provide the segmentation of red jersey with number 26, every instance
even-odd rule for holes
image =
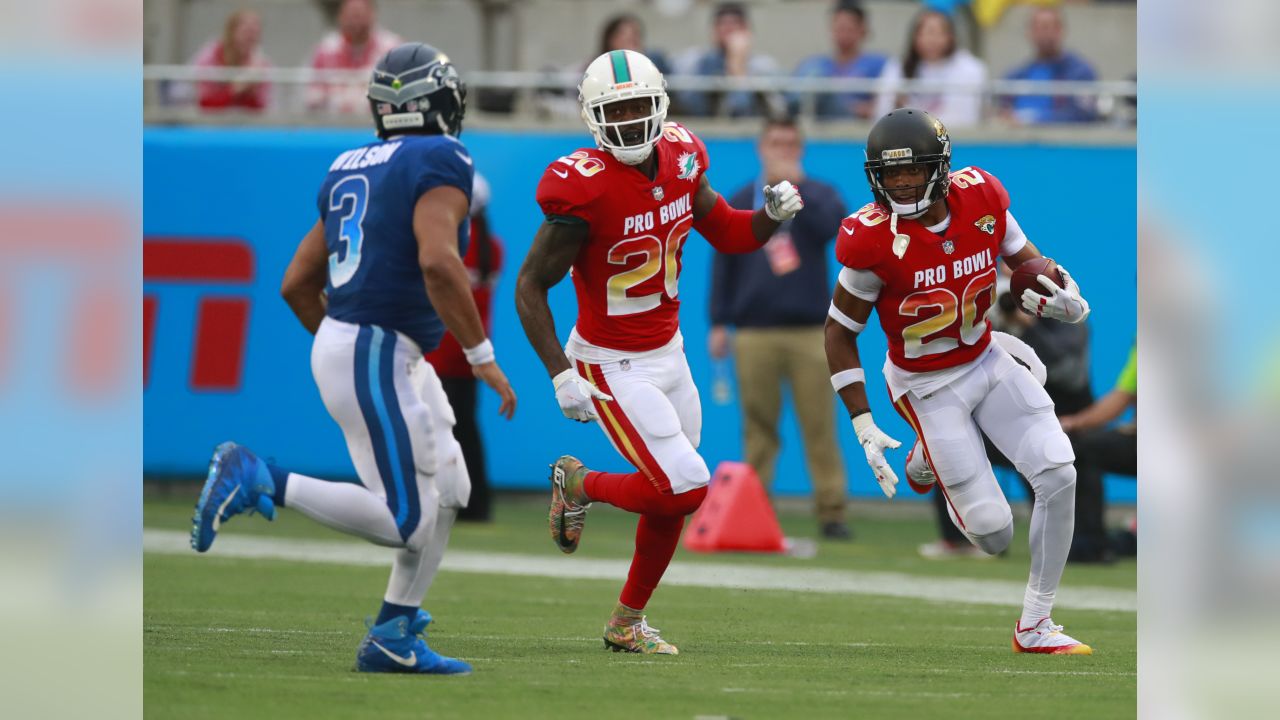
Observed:
[[[899,219],[898,232],[911,238],[901,258],[895,254],[889,214],[877,204],[869,204],[844,220],[836,244],[837,259],[846,267],[874,272],[883,283],[875,307],[888,342],[890,360],[898,367],[911,372],[928,372],[954,367],[975,359],[990,343],[990,325],[985,316],[994,302],[1000,245],[1005,233],[1009,196],[997,178],[978,168],[967,167],[951,173],[951,184],[946,200],[950,214],[950,225],[938,236],[915,220]]]
[[[659,161],[654,181],[637,169],[620,162],[606,151],[585,148],[551,162],[538,186],[536,199],[545,215],[576,218],[588,223],[589,234],[571,269],[578,302],[577,333],[590,344],[608,349],[639,352],[660,348],[671,340],[678,329],[678,286],[683,244],[693,225],[693,200],[709,161],[704,144],[684,127],[668,122],[654,149]]]

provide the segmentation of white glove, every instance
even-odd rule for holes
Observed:
[[[562,412],[567,418],[587,423],[598,418],[593,405],[592,399],[608,402],[613,400],[612,396],[602,392],[581,376],[571,367],[553,378],[556,398]]]
[[[798,188],[788,181],[785,180],[774,186],[764,186],[763,191],[765,200],[764,209],[769,218],[776,222],[781,223],[794,217],[804,206],[804,202],[800,195]]]
[[[853,418],[852,423],[860,443],[864,450],[867,462],[874,474],[884,494],[889,498],[893,498],[896,492],[897,477],[884,456],[884,449],[894,449],[900,447],[901,443],[884,434],[874,423],[869,412],[860,414]]]
[[[1046,297],[1029,288],[1025,290],[1021,298],[1022,306],[1027,311],[1040,317],[1045,317],[1074,324],[1084,321],[1090,313],[1090,307],[1081,295],[1079,287],[1063,266],[1057,266],[1066,282],[1066,288],[1061,288],[1049,278],[1043,275],[1037,276],[1039,282],[1051,294]]]

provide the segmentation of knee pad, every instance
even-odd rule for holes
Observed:
[[[1075,456],[1070,440],[1059,424],[1058,419],[1050,414],[1038,419],[1026,436],[1013,461],[1017,470],[1028,479],[1053,469],[1074,463]]]
[[[689,452],[682,455],[676,463],[676,477],[670,478],[673,491],[678,492],[686,492],[698,488],[705,488],[710,479],[710,473],[705,461],[697,452]]]
[[[1011,542],[1013,534],[1013,519],[1008,503],[982,502],[969,509],[965,514],[966,525],[965,530],[975,544],[987,554],[996,554],[1005,550]]]
[[[1046,470],[1034,476],[1027,477],[1037,497],[1049,500],[1066,490],[1074,491],[1076,480],[1076,472],[1074,466],[1070,464],[1066,464]]]
[[[467,507],[472,487],[468,471],[459,445],[454,440],[452,450],[438,462],[435,480],[439,496],[439,506],[443,508],[461,509]]]

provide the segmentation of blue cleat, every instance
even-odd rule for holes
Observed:
[[[472,672],[471,665],[463,661],[438,654],[429,648],[425,641],[425,629],[432,619],[429,613],[421,609],[411,624],[406,617],[397,618],[375,626],[368,620],[369,632],[359,646],[356,661],[356,669],[361,672],[416,673],[452,675],[466,675]]]
[[[265,463],[249,450],[232,442],[226,442],[217,446],[210,462],[206,481],[194,511],[191,544],[197,552],[205,552],[210,548],[223,522],[238,514],[257,511],[269,520],[274,520],[275,510],[273,499],[275,484]]]

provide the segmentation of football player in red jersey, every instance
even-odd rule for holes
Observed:
[[[1005,550],[1013,536],[1012,515],[987,459],[981,434],[986,434],[1028,480],[1036,493],[1030,525],[1031,573],[1013,640],[1014,651],[1062,654],[1091,654],[1090,647],[1064,634],[1049,616],[1074,533],[1075,456],[1043,387],[1001,342],[994,342],[986,314],[995,299],[996,259],[1002,257],[1012,268],[1039,255],[1009,211],[1009,196],[995,176],[973,166],[950,172],[950,140],[943,123],[920,109],[902,108],[887,114],[874,125],[867,140],[866,172],[875,200],[844,220],[835,251],[842,267],[826,326],[826,347],[833,385],[847,407],[868,462],[886,496],[894,497],[897,477],[884,458],[884,450],[900,446],[872,422],[856,339],[874,308],[890,347],[883,370],[892,402],[918,436],[907,465],[908,483],[920,493],[938,484],[956,524],[976,546],[991,555]],[[1027,289],[1021,301],[1025,310],[1075,324],[1087,318],[1090,308],[1064,269],[1065,289],[1041,275],[1046,296]]]
[[[637,469],[629,473],[592,472],[571,456],[560,457],[552,466],[551,535],[563,553],[576,551],[590,502],[601,501],[639,514],[634,558],[618,603],[604,631],[605,647],[628,652],[678,654],[646,621],[642,612],[674,554],[685,516],[699,508],[711,473],[697,452],[701,427],[700,401],[686,361],[678,321],[678,287],[683,243],[694,228],[721,252],[751,252],[768,240],[778,225],[804,207],[796,187],[786,181],[764,189],[765,205],[757,211],[732,210],[705,178],[710,159],[702,142],[681,125],[664,122],[668,105],[664,78],[648,58],[631,50],[615,50],[600,56],[587,67],[579,89],[583,117],[597,144],[553,161],[546,170],[536,194],[545,217],[517,279],[517,308],[528,338],[551,376],[560,408],[569,419],[597,422],[618,452]],[[578,303],[578,319],[565,347],[558,340],[546,294],[571,270]]]

